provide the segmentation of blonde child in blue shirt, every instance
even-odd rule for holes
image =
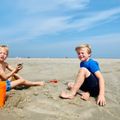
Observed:
[[[68,93],[64,91],[63,90],[60,96],[60,97],[68,99],[70,99],[74,98],[77,93],[79,89],[83,91],[81,94],[81,98],[85,100],[88,100],[90,96],[97,96],[97,104],[102,105],[100,106],[104,106],[106,103],[105,96],[105,92],[104,92],[105,90],[104,79],[100,71],[99,65],[98,62],[90,58],[91,54],[91,49],[90,45],[86,44],[83,44],[75,48],[76,51],[78,55],[78,57],[81,61],[80,65],[80,69],[78,73],[76,82],[74,83],[68,83],[68,88],[70,89],[70,93]]]

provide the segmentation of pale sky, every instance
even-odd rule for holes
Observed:
[[[120,0],[0,0],[0,44],[5,44],[9,46],[10,52],[9,57],[77,57],[76,52],[75,54],[74,48],[80,44],[85,43],[89,43],[92,47],[92,52],[93,50],[92,56],[96,58],[120,58],[120,4]]]

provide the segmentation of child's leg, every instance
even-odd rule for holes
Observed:
[[[11,82],[11,88],[13,88],[19,85],[32,86],[40,86],[44,85],[44,82],[43,81],[39,82],[35,82],[29,81],[22,79],[18,79],[16,80]]]
[[[81,86],[84,82],[85,78],[87,78],[90,74],[90,72],[85,68],[81,68],[78,73],[76,82],[75,83],[72,88],[71,87],[70,93],[62,92],[60,96],[63,98],[67,98],[70,99],[74,97]]]
[[[13,88],[19,85],[21,85],[26,81],[23,79],[17,79],[19,80],[11,81],[11,88]]]
[[[24,81],[23,85],[30,86],[43,86],[45,83],[42,81],[36,81],[36,82],[25,80],[25,83]]]

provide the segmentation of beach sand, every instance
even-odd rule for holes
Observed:
[[[91,97],[89,101],[84,101],[80,99],[80,95],[78,95],[73,99],[72,100],[64,99],[59,98],[59,94],[60,94],[62,90],[66,90],[66,83],[71,81],[75,81],[77,73],[79,69],[79,62],[81,62],[77,59],[68,59],[70,58],[62,59],[48,59],[50,58],[42,59],[44,58],[38,59],[30,59],[32,58],[26,59],[15,58],[13,59],[8,59],[7,61],[13,66],[14,66],[18,63],[23,63],[24,67],[22,71],[20,71],[20,75],[24,77],[26,79],[33,81],[43,81],[48,82],[50,80],[55,79],[59,80],[58,83],[48,83],[44,86],[36,87],[24,88],[20,90],[12,90],[9,92],[7,92],[7,99],[4,108],[0,110],[0,120],[120,120],[120,59],[97,59],[101,67],[101,71],[104,77],[106,86],[105,93],[107,104],[103,107],[101,107],[97,105],[96,104],[95,98]]]

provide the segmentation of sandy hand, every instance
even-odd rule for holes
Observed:
[[[23,65],[21,64],[17,64],[16,68],[15,69],[15,73],[16,73],[23,68]]]

